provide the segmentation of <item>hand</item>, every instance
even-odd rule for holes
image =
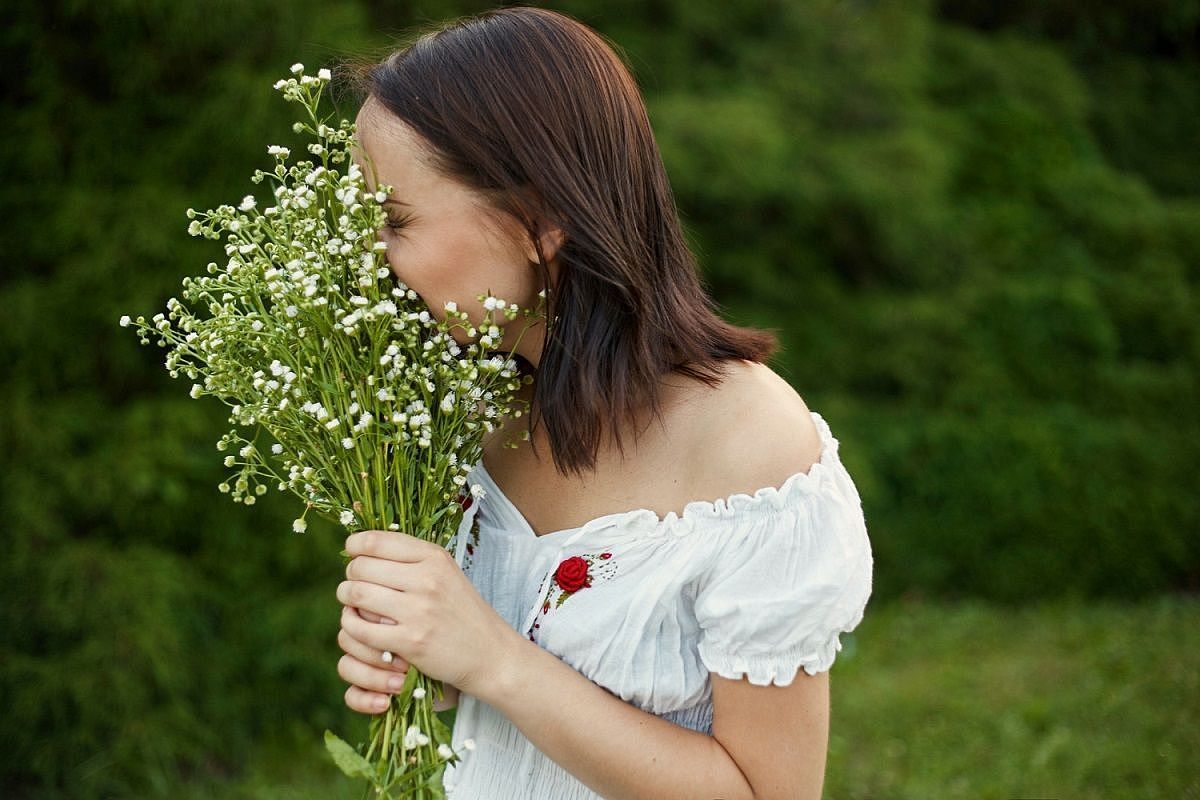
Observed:
[[[346,569],[347,580],[338,585],[337,597],[345,606],[341,622],[346,639],[343,648],[355,647],[367,660],[353,656],[369,669],[357,670],[352,662],[338,669],[345,679],[365,679],[370,691],[386,691],[386,678],[412,664],[424,674],[486,700],[521,637],[483,598],[444,548],[397,531],[362,531],[346,538],[346,551],[353,556]],[[362,610],[388,619],[372,621],[362,615]],[[391,666],[381,656],[385,649],[395,656]],[[367,699],[355,693],[355,703]]]

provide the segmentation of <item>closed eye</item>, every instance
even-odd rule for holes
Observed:
[[[393,229],[399,229],[404,227],[410,223],[412,218],[411,213],[397,220],[393,219],[389,217],[387,221],[387,226]]]

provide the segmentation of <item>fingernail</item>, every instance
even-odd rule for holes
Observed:
[[[386,709],[389,703],[389,698],[379,697],[381,698],[377,698],[373,701],[373,705],[377,710],[382,710]]]
[[[399,690],[403,688],[405,682],[405,678],[400,676],[394,676],[388,679],[388,688],[395,690]]]

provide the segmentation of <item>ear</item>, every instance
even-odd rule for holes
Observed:
[[[522,185],[515,190],[520,207],[518,214],[525,222],[522,228],[521,241],[526,259],[533,264],[538,264],[538,256],[533,233],[536,229],[537,239],[548,266],[554,261],[565,240],[565,234],[561,227],[551,221],[546,205],[539,193],[527,185]]]
[[[539,243],[544,257],[548,265],[554,261],[565,239],[565,234],[560,227],[540,218],[538,224]],[[527,234],[525,241],[525,252],[527,260],[534,264],[538,264],[538,257],[533,238]]]

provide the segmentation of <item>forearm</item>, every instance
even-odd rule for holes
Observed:
[[[710,735],[684,728],[621,700],[534,643],[517,636],[510,650],[510,655],[495,682],[480,699],[501,711],[539,750],[607,800],[753,800],[753,791],[736,763],[719,742]]]

